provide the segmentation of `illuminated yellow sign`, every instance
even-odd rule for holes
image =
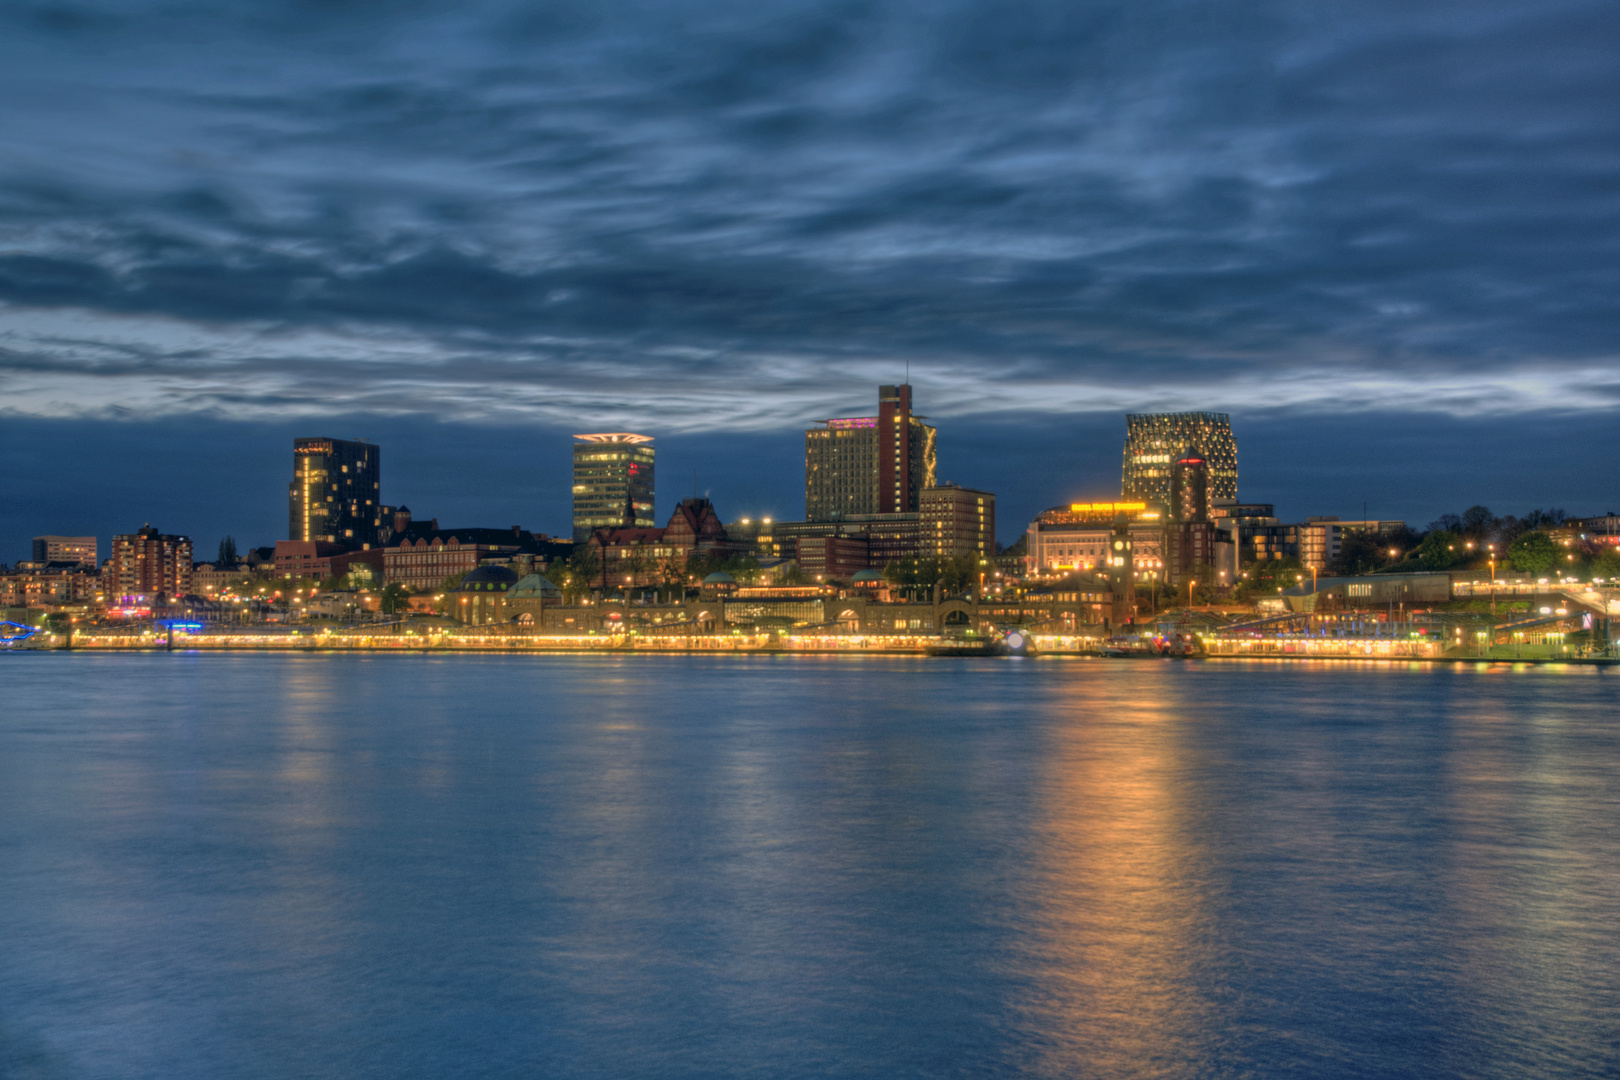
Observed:
[[[1097,503],[1089,503],[1071,504],[1071,512],[1078,514],[1121,513],[1132,513],[1144,511],[1148,504],[1141,502],[1101,502]]]

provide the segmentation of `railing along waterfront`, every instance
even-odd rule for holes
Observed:
[[[45,649],[69,647],[78,650],[271,651],[495,651],[518,652],[573,651],[698,652],[879,652],[922,653],[936,638],[911,635],[769,635],[724,634],[692,635],[483,633],[451,630],[392,634],[357,631],[295,631],[283,633],[177,632],[149,631],[113,633],[75,632],[70,643],[60,634],[39,634],[32,647]]]
[[[1444,642],[1427,639],[1384,637],[1377,638],[1281,636],[1225,637],[1213,635],[1201,639],[1206,655],[1222,657],[1290,657],[1368,659],[1433,659],[1441,657],[1447,647]]]

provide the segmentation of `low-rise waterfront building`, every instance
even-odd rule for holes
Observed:
[[[586,542],[597,552],[599,563],[599,588],[677,585],[685,581],[689,560],[696,556],[730,557],[755,553],[755,543],[747,538],[732,538],[709,499],[687,498],[678,505],[664,528],[624,527],[597,529]]]
[[[1116,519],[1127,522],[1134,556],[1133,572],[1140,581],[1164,580],[1164,509],[1158,505],[1140,502],[1095,502],[1053,507],[1032,522],[1026,534],[1025,562],[1029,573],[1039,575],[1062,574],[1106,568],[1114,539]]]
[[[933,544],[925,538],[931,533],[920,512],[909,513],[850,515],[835,521],[775,522],[770,529],[774,548],[781,557],[797,561],[802,572],[812,575],[806,564],[826,566],[827,545],[811,543],[814,550],[801,549],[801,544],[833,538],[857,542],[853,544],[834,545],[834,559],[840,570],[853,573],[863,569],[882,570],[894,562],[934,554]],[[854,556],[864,543],[865,563],[857,566]]]
[[[480,566],[465,575],[460,584],[447,594],[447,613],[459,622],[469,625],[482,625],[508,622],[517,613],[508,611],[507,594],[519,584],[519,577],[509,569],[499,566]]]
[[[1084,586],[1019,597],[996,597],[980,600],[952,597],[933,602],[888,602],[862,588],[774,590],[771,595],[758,595],[762,590],[740,587],[730,594],[714,594],[665,605],[602,603],[545,606],[540,617],[539,632],[567,634],[713,635],[735,630],[745,633],[912,636],[930,637],[970,630],[987,635],[1014,628],[1036,633],[1081,634],[1122,626],[1107,581],[1088,580]]]
[[[1317,577],[1313,582],[1308,575],[1294,588],[1284,590],[1281,596],[1288,611],[1366,610],[1422,604],[1446,603],[1453,597],[1453,574],[1446,572],[1381,574],[1347,577]]]
[[[241,587],[253,578],[253,574],[244,564],[198,563],[193,566],[192,587],[197,594],[207,597],[212,597]]]
[[[383,550],[382,575],[384,583],[398,583],[415,592],[436,591],[448,578],[470,573],[486,560],[511,561],[526,553],[533,556],[524,571],[538,567],[554,556],[560,545],[515,526],[505,529],[485,528],[438,529],[412,523],[396,537],[398,542]]]
[[[20,563],[9,571],[0,572],[0,607],[44,608],[63,605],[93,602],[102,597],[102,577],[95,568],[85,566],[76,560],[42,562],[29,561]]]
[[[866,536],[844,536],[830,535],[801,537],[798,542],[798,562],[802,575],[816,581],[850,581],[859,574],[870,571],[870,545]]]

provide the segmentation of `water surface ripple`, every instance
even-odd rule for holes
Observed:
[[[1573,1077],[1620,1073],[1620,674],[1592,670],[868,658],[133,655],[0,655],[0,1076],[34,1078],[545,1077]]]

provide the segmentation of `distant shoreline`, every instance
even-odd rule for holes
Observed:
[[[224,643],[201,645],[193,641],[178,641],[171,647],[162,639],[127,644],[19,645],[0,652],[110,654],[149,653],[200,654],[451,655],[570,655],[737,656],[760,657],[793,656],[883,656],[937,659],[1068,659],[1131,662],[1189,660],[1205,662],[1310,662],[1375,665],[1435,664],[1488,666],[1517,665],[1620,666],[1620,657],[1579,657],[1379,656],[1360,653],[1339,655],[1272,653],[1252,655],[1212,655],[1207,653],[1167,656],[1144,653],[1116,653],[1093,649],[1038,648],[1026,656],[939,654],[929,651],[943,643],[943,639],[929,639],[913,644],[839,645],[762,645],[747,643],[705,646],[593,643],[576,641],[552,643],[536,637],[533,644],[336,644],[328,642],[257,644]]]

